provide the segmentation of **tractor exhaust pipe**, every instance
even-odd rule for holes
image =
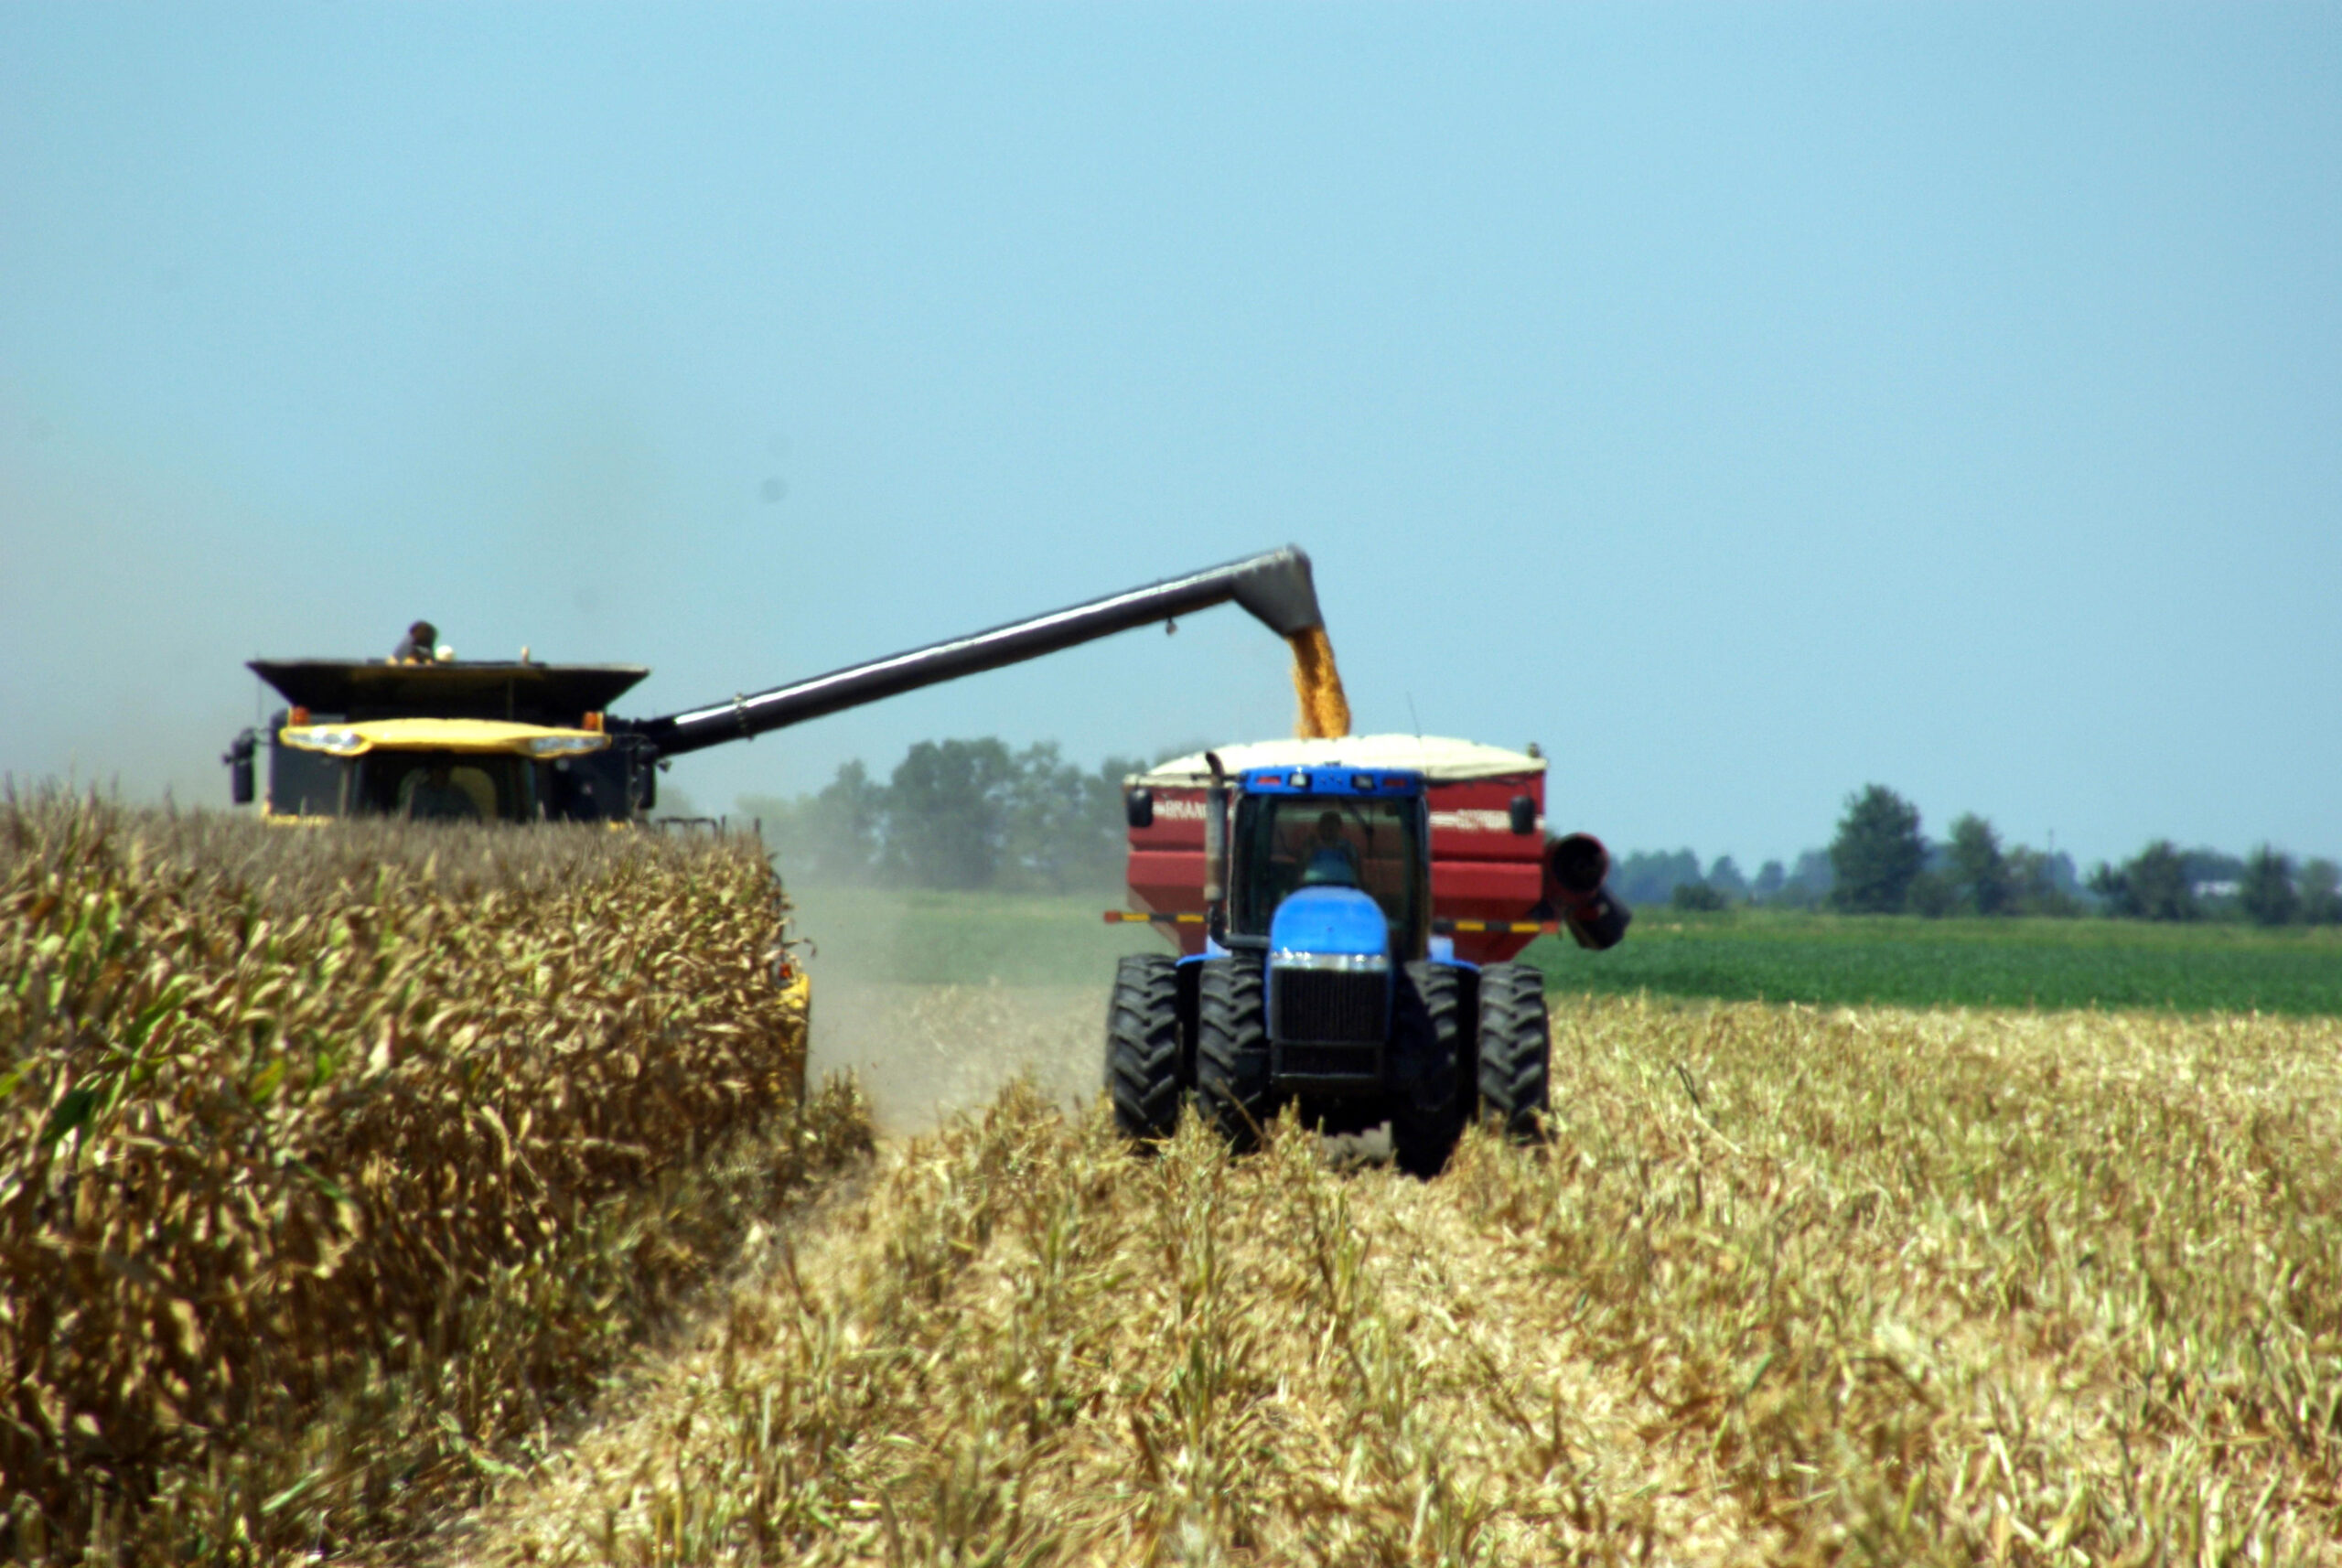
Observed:
[[[1552,843],[1546,854],[1545,901],[1558,912],[1580,947],[1600,951],[1615,946],[1622,940],[1631,920],[1631,911],[1614,898],[1605,886],[1611,862],[1605,846],[1591,834],[1573,833]]]
[[[1226,894],[1227,831],[1230,794],[1220,758],[1214,750],[1204,754],[1210,774],[1204,822],[1204,890],[1207,934],[1211,942],[1224,946],[1227,928]]]
[[[1323,628],[1307,554],[1295,545],[1255,556],[784,686],[704,707],[639,721],[611,720],[610,729],[640,735],[662,758],[726,742],[746,738],[948,680],[1047,654],[1109,635],[1202,610],[1232,599],[1283,638]]]

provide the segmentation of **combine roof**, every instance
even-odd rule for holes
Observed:
[[[601,710],[649,674],[647,667],[628,665],[565,665],[492,661],[430,663],[335,660],[251,660],[249,667],[293,705],[353,718],[405,716],[478,717],[538,722],[549,717],[570,723],[585,713]]]
[[[1515,777],[1543,772],[1547,761],[1540,757],[1451,737],[1381,735],[1332,739],[1289,739],[1230,745],[1215,748],[1227,772],[1231,775],[1256,768],[1336,765],[1370,768],[1412,769],[1423,773],[1430,783],[1443,783]],[[1204,787],[1211,780],[1203,753],[1170,759],[1124,782],[1151,789]]]

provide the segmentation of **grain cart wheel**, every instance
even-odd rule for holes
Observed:
[[[1274,1114],[1271,1058],[1266,1032],[1263,975],[1256,965],[1223,958],[1205,960],[1199,979],[1196,1081],[1198,1109],[1209,1124],[1239,1154],[1253,1150]]]
[[[1176,965],[1171,955],[1152,953],[1123,957],[1118,964],[1107,1020],[1105,1085],[1112,1101],[1116,1126],[1124,1136],[1135,1139],[1166,1139],[1175,1133],[1182,1098],[1179,1078],[1180,1042],[1176,1004]]]
[[[1480,971],[1477,1042],[1477,1090],[1481,1114],[1494,1121],[1504,1134],[1516,1143],[1535,1142],[1541,1135],[1540,1119],[1549,1101],[1550,1026],[1541,972],[1528,964],[1505,962],[1487,965]]]
[[[1457,975],[1452,968],[1419,961],[1407,964],[1398,982],[1392,1046],[1394,1099],[1390,1130],[1395,1159],[1401,1168],[1426,1181],[1443,1170],[1466,1122],[1471,1096],[1466,1078]]]

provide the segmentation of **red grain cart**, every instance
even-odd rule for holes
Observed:
[[[1455,957],[1480,964],[1509,960],[1540,933],[1567,929],[1585,945],[1607,948],[1622,935],[1628,914],[1602,891],[1608,858],[1596,840],[1580,833],[1549,843],[1544,822],[1544,757],[1454,738],[1384,735],[1327,740],[1282,740],[1227,746],[1214,753],[1229,777],[1257,768],[1338,766],[1419,771],[1426,780],[1432,849],[1431,883],[1434,940],[1453,940]],[[1153,797],[1152,822],[1129,829],[1129,908],[1174,937],[1184,954],[1200,952],[1206,940],[1205,862],[1206,791],[1211,781],[1209,757],[1200,753],[1170,760],[1125,781],[1125,792],[1144,789]]]

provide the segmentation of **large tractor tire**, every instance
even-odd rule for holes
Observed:
[[[1271,1056],[1266,1029],[1263,974],[1256,964],[1216,957],[1203,961],[1198,983],[1196,1074],[1197,1105],[1200,1114],[1237,1154],[1252,1151],[1275,1113]]]
[[[1445,966],[1419,961],[1407,964],[1396,987],[1397,1014],[1393,1034],[1393,1101],[1391,1132],[1395,1161],[1402,1170],[1428,1181],[1445,1168],[1466,1124],[1472,1098],[1467,1079],[1457,972]]]
[[[1118,1131],[1132,1139],[1165,1139],[1174,1133],[1182,1101],[1176,961],[1167,953],[1124,956],[1118,963],[1107,1023],[1105,1081]]]
[[[1477,1092],[1481,1114],[1514,1143],[1534,1143],[1542,1134],[1542,1117],[1549,1103],[1550,1025],[1541,972],[1527,964],[1506,962],[1487,965],[1480,971],[1477,1042]]]

